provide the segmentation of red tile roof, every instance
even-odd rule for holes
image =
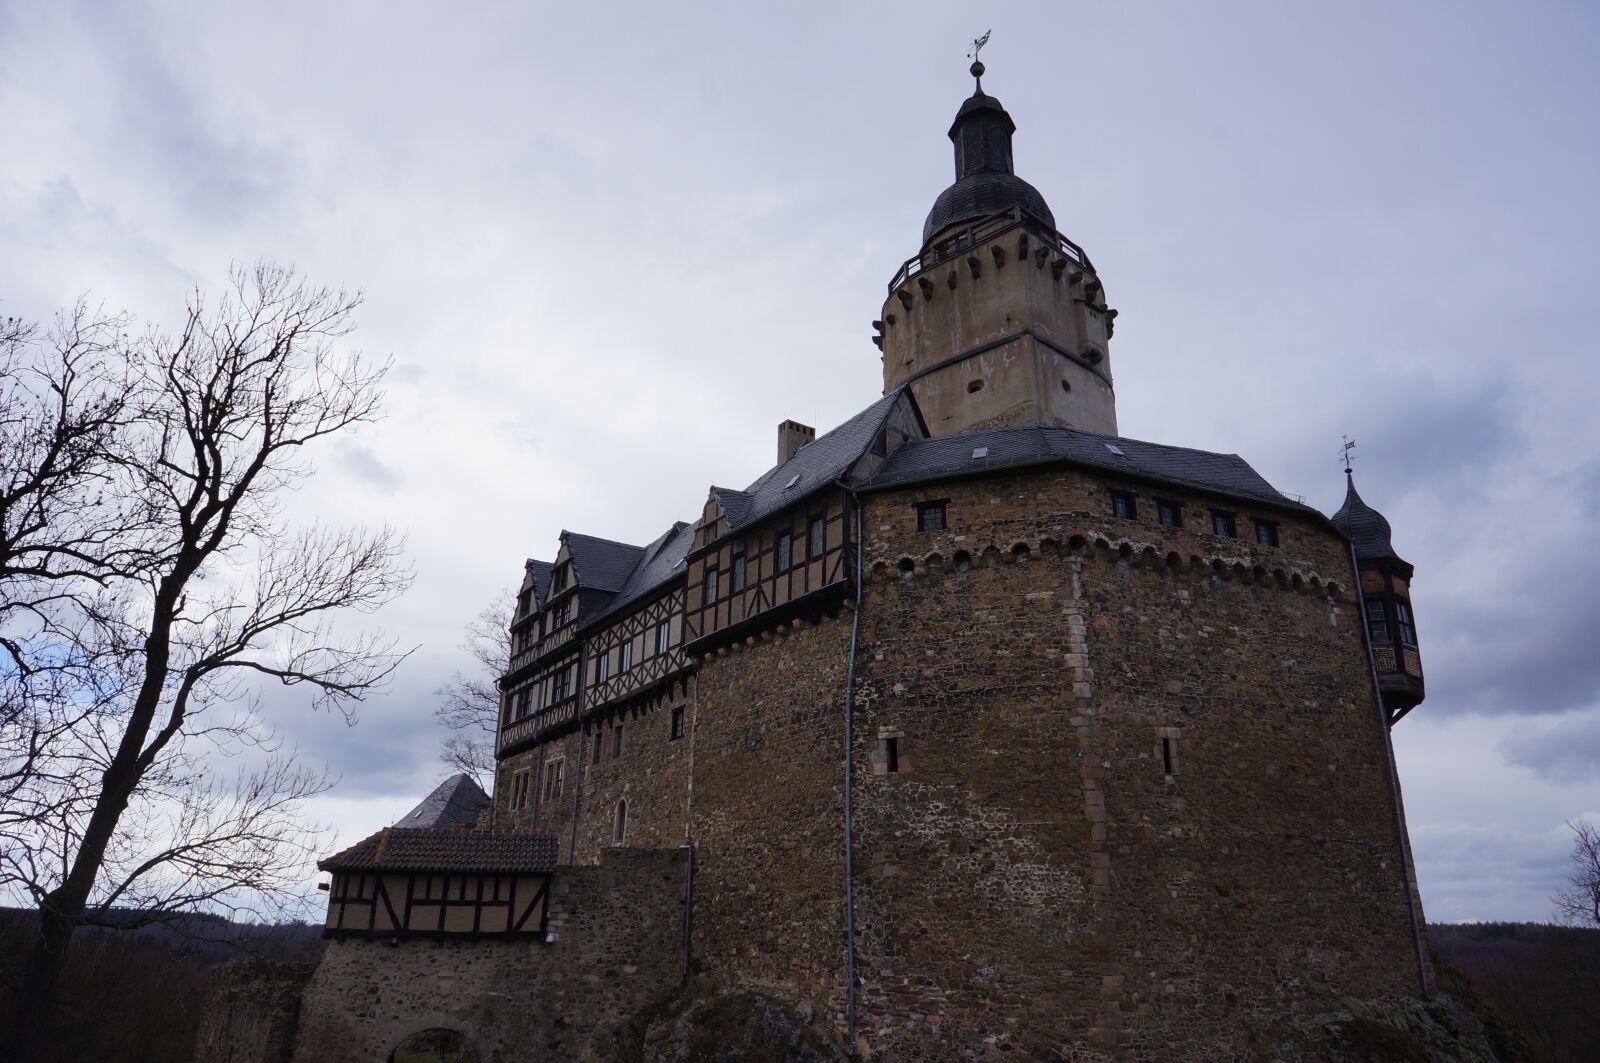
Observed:
[[[497,834],[476,830],[441,828],[391,828],[386,828],[343,851],[317,863],[320,870],[467,872],[542,872],[552,870],[558,862],[558,841],[553,835]]]

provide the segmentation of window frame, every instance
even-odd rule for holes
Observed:
[[[595,656],[595,674],[594,683],[597,685],[605,683],[610,677],[610,653],[608,649]]]
[[[1368,598],[1365,603],[1366,621],[1369,638],[1373,645],[1393,645],[1394,640],[1388,613],[1382,598]]]
[[[1114,519],[1121,519],[1134,520],[1138,519],[1138,507],[1136,494],[1131,491],[1114,489],[1109,492],[1112,500],[1112,515]],[[1126,513],[1119,512],[1119,508],[1126,507]]]
[[[719,582],[720,572],[717,568],[708,566],[704,573],[702,592],[704,605],[714,605],[719,599]]]
[[[807,532],[806,561],[809,562],[822,559],[826,554],[826,529],[827,517],[825,512],[810,514],[807,524]]]
[[[745,590],[747,585],[747,560],[744,551],[733,553],[730,563],[730,594],[736,594]]]
[[[619,673],[624,674],[632,670],[633,664],[633,641],[631,637],[619,646]]]
[[[1212,521],[1212,533],[1220,537],[1237,538],[1237,515],[1232,511],[1217,509],[1212,509],[1210,513]]]
[[[684,727],[685,711],[683,706],[676,706],[671,709],[669,727],[669,741],[676,741],[684,738]]]
[[[786,572],[793,567],[793,536],[791,528],[776,532],[774,543],[774,573],[781,573]]]
[[[667,653],[670,647],[670,618],[658,621],[656,625],[656,645],[655,656],[663,655]]]
[[[1157,520],[1162,526],[1177,529],[1184,529],[1183,513],[1184,505],[1177,500],[1155,497]],[[1170,522],[1166,519],[1169,513],[1173,518]]]
[[[1412,649],[1417,649],[1417,643],[1414,620],[1409,603],[1397,597],[1394,601],[1397,639],[1400,645]]]
[[[1280,546],[1279,527],[1278,522],[1261,518],[1252,518],[1255,529],[1257,545],[1276,547]]]
[[[916,504],[918,532],[942,532],[948,530],[948,499],[940,499],[921,502]],[[930,515],[937,515],[936,527],[929,519]]]

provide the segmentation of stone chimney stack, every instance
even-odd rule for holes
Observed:
[[[778,425],[778,444],[777,463],[781,465],[788,461],[804,444],[814,441],[817,432],[814,428],[792,420],[786,420]]]

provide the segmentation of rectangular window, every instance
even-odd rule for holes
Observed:
[[[1174,528],[1183,528],[1182,507],[1180,503],[1170,500],[1156,499],[1159,520],[1162,525]]]
[[[631,671],[633,654],[632,648],[633,644],[631,639],[622,645],[620,649],[619,672],[624,672]]]
[[[821,515],[816,515],[811,518],[809,526],[808,541],[808,559],[813,560],[823,557],[825,553],[825,518]]]
[[[518,602],[518,607],[517,611],[519,616],[524,616],[531,610],[532,598],[532,594],[531,589],[527,589],[520,592]]]
[[[1114,517],[1121,519],[1137,519],[1137,507],[1134,494],[1126,491],[1112,491],[1111,494]]]
[[[736,593],[744,590],[746,586],[746,557],[742,552],[733,556],[731,564],[731,590]]]
[[[1211,514],[1213,534],[1220,536],[1233,538],[1237,536],[1235,515],[1229,511],[1213,510]]]
[[[552,578],[551,592],[556,593],[565,589],[567,585],[570,572],[570,565],[564,563],[556,569]]]
[[[1174,774],[1172,751],[1172,739],[1164,735],[1161,739],[1161,746],[1164,774],[1170,776]]]
[[[704,604],[711,604],[716,602],[718,598],[718,582],[719,572],[715,569],[710,569],[705,573],[704,582]]]
[[[790,531],[783,531],[778,534],[776,542],[774,567],[777,572],[787,571],[791,566],[792,550],[792,537]]]
[[[558,760],[547,763],[546,768],[546,785],[545,800],[553,800],[561,797],[564,771],[564,760]]]
[[[1411,647],[1416,647],[1417,643],[1414,626],[1408,603],[1396,599],[1395,606],[1399,639],[1402,644]]]
[[[887,769],[888,773],[899,773],[898,737],[890,737],[885,740],[886,745],[885,754],[886,752]]]
[[[596,658],[595,665],[595,684],[603,683],[609,678],[610,670],[610,656],[609,652],[605,652]]]
[[[531,689],[525,688],[517,693],[516,700],[515,719],[519,720],[525,717],[529,714],[531,705]]]
[[[684,733],[684,709],[680,707],[672,708],[670,723],[670,740],[676,740],[682,738]]]
[[[603,749],[603,733],[597,728],[594,734],[594,738],[591,763],[597,763],[601,760]]]
[[[553,610],[551,621],[551,632],[555,631],[566,625],[570,618],[570,601],[563,601]]]
[[[1369,600],[1366,604],[1366,613],[1370,636],[1373,643],[1387,643],[1391,642],[1384,606],[1381,601]]]
[[[520,810],[527,802],[530,775],[528,771],[517,772],[514,778],[510,806],[511,811]]]
[[[656,654],[665,654],[669,648],[670,630],[670,622],[666,620],[661,620],[656,627]]]
[[[569,695],[571,675],[569,667],[563,667],[552,676],[552,702],[561,700]]]
[[[613,746],[612,757],[620,757],[623,747],[623,731],[620,723],[613,730]]]
[[[1261,545],[1275,547],[1279,545],[1278,527],[1276,522],[1255,518],[1254,523],[1257,542]]]
[[[946,529],[946,501],[934,501],[930,502],[919,503],[917,507],[917,515],[918,521],[917,528],[918,532],[931,532],[942,531]]]

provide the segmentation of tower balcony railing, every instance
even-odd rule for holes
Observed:
[[[1014,229],[1023,229],[1039,238],[1045,246],[1059,253],[1087,273],[1093,275],[1096,271],[1084,250],[1057,230],[1018,206],[992,215],[950,233],[930,245],[902,265],[888,286],[891,297],[914,277],[962,255]]]

